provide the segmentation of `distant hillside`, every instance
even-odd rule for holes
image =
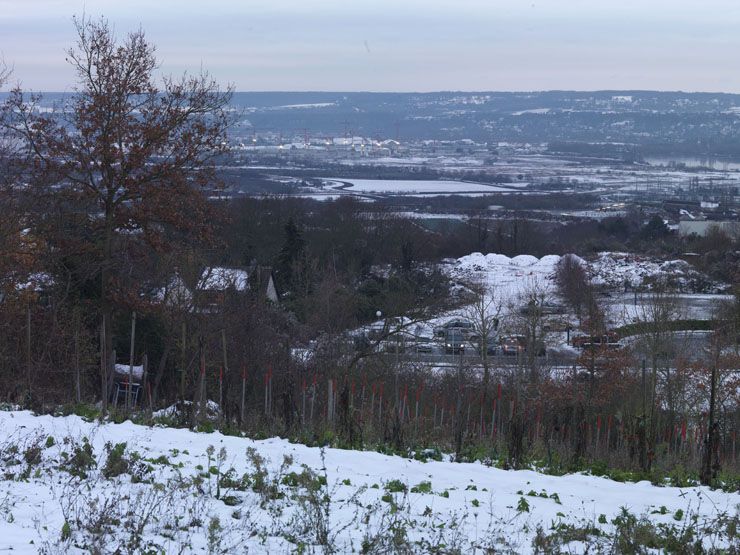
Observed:
[[[558,151],[588,151],[587,143],[623,143],[638,150],[638,155],[662,154],[711,155],[725,157],[740,157],[740,94],[639,91],[549,91],[512,93],[499,92],[374,93],[316,92],[239,92],[234,94],[233,105],[238,118],[232,134],[237,138],[268,132],[289,136],[331,136],[358,135],[381,138],[453,140],[470,139],[480,142],[519,142],[556,143]],[[42,103],[47,106],[64,99],[60,93],[48,93]]]

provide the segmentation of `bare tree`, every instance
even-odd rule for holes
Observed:
[[[574,255],[566,254],[559,261],[556,268],[555,279],[559,292],[562,297],[570,306],[580,319],[582,310],[587,301],[589,290],[591,288],[587,272],[581,260]]]
[[[528,283],[517,299],[518,304],[510,307],[511,320],[513,329],[523,336],[525,345],[522,362],[528,375],[528,380],[532,385],[539,380],[539,357],[545,352],[548,330],[547,325],[547,317],[548,307],[552,305],[552,295],[543,284],[535,279]]]
[[[498,336],[498,331],[502,310],[502,302],[493,288],[489,288],[483,282],[473,286],[474,297],[472,302],[464,311],[464,315],[473,325],[475,340],[478,345],[483,372],[482,391],[482,406],[487,407],[490,382],[490,370],[489,348]]]
[[[649,364],[650,373],[643,383],[643,413],[643,420],[646,432],[643,439],[648,443],[641,449],[647,452],[647,457],[643,462],[644,470],[649,470],[653,454],[652,446],[657,430],[657,411],[658,390],[661,374],[666,374],[663,381],[665,391],[671,394],[672,388],[670,369],[675,357],[674,346],[674,322],[682,317],[683,312],[678,298],[660,286],[642,298],[642,304],[638,306],[635,321],[641,334],[635,346],[637,352],[642,356],[643,373]]]
[[[155,251],[166,249],[171,242],[204,240],[211,236],[211,207],[201,189],[214,185],[213,159],[226,150],[227,106],[231,91],[222,92],[206,73],[178,78],[165,77],[161,86],[155,83],[154,72],[158,66],[154,47],[140,29],[119,42],[106,20],[76,19],[77,45],[68,51],[67,60],[77,74],[77,89],[64,109],[47,115],[36,110],[37,97],[28,98],[18,88],[12,92],[5,109],[13,115],[12,128],[28,147],[33,163],[32,188],[43,211],[37,220],[39,232],[63,234],[45,237],[63,254],[75,256],[84,255],[80,263],[89,270],[89,279],[99,283],[98,304],[105,332],[105,353],[112,352],[112,317],[115,307],[136,300],[140,279],[124,279],[137,268],[136,258],[121,256],[127,245]],[[52,208],[59,216],[60,226],[52,230],[48,225]]]
[[[707,402],[707,426],[703,449],[700,476],[701,484],[715,486],[720,468],[720,436],[722,416],[728,405],[736,407],[738,402],[738,388],[740,384],[740,353],[738,349],[740,324],[738,299],[737,295],[733,300],[722,307],[715,321],[716,327],[710,336],[709,345],[705,350],[704,369],[709,379],[709,390]]]

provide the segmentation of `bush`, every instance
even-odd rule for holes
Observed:
[[[79,478],[87,478],[87,472],[96,466],[96,461],[92,447],[89,442],[88,438],[84,437],[81,445],[78,443],[72,443],[72,455],[65,451],[62,452],[62,462],[60,466],[61,469]],[[65,438],[65,442],[70,442],[69,438]]]
[[[108,454],[105,465],[102,470],[103,476],[109,479],[129,472],[130,468],[130,461],[125,457],[126,443],[123,443],[118,443],[113,446],[110,443],[106,443],[105,447]]]

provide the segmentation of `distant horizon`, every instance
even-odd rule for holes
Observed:
[[[233,90],[233,94],[533,94],[556,93],[586,93],[590,94],[609,93],[642,93],[714,95],[740,96],[740,92],[699,90],[661,89],[648,89],[618,88],[616,89],[551,89],[511,90],[498,89],[482,90],[443,89],[433,90],[311,90],[286,90],[276,89],[254,90]],[[75,94],[74,90],[60,90],[26,89],[21,86],[21,91],[42,94]],[[10,90],[1,90],[0,95],[9,94]],[[11,80],[10,89],[14,86]],[[222,87],[223,91],[227,87]]]
[[[524,91],[576,90],[717,91],[740,95],[740,34],[740,4],[735,0],[628,0],[597,2],[589,0],[378,0],[371,3],[339,0],[283,0],[277,3],[264,0],[213,0],[207,3],[133,0],[118,2],[111,0],[0,0],[0,58],[15,69],[15,77],[29,90],[66,91],[75,80],[73,70],[64,62],[66,49],[76,44],[72,16],[106,17],[119,37],[140,27],[157,50],[163,73],[176,75],[188,70],[207,69],[216,81],[244,92],[353,91],[357,92]]]

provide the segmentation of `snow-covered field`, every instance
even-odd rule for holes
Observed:
[[[345,191],[351,193],[355,192],[364,193],[413,194],[449,194],[514,192],[510,188],[487,184],[445,180],[397,180],[329,178],[327,182],[330,188]]]
[[[645,305],[650,301],[650,294],[641,291],[635,298],[632,288],[648,289],[658,281],[665,281],[677,292],[674,296],[679,306],[678,312],[681,318],[706,319],[712,317],[721,302],[728,300],[728,295],[701,293],[687,293],[695,286],[705,285],[709,290],[718,290],[722,285],[710,281],[683,260],[666,261],[624,253],[612,252],[601,252],[591,261],[579,260],[586,268],[593,283],[607,290],[611,296],[604,299],[610,324],[617,327],[646,317]],[[499,254],[473,253],[458,259],[449,260],[444,267],[450,277],[459,282],[484,284],[504,313],[520,306],[528,292],[536,291],[551,301],[558,301],[555,279],[556,268],[561,256],[549,255],[539,258],[529,255],[510,257]],[[625,294],[625,285],[630,289]]]
[[[548,295],[553,295],[555,291],[554,275],[556,267],[560,259],[559,255],[550,255],[540,258],[530,255],[520,255],[511,258],[505,255],[491,253],[484,255],[480,253],[473,253],[455,260],[449,268],[449,275],[454,278],[475,282],[485,285],[489,290],[503,306],[508,306],[519,301],[521,296],[529,290],[536,289]]]
[[[392,552],[395,542],[406,542],[412,552],[428,552],[442,544],[452,551],[530,553],[538,526],[548,533],[568,527],[600,529],[605,542],[614,529],[612,521],[624,509],[655,524],[683,526],[691,514],[697,514],[696,528],[722,514],[736,516],[740,495],[702,488],[655,487],[646,482],[625,483],[579,474],[556,477],[529,471],[506,471],[474,463],[423,462],[371,452],[310,448],[277,438],[258,440],[127,423],[98,425],[75,417],[34,416],[26,411],[0,412],[2,478],[0,486],[0,551],[19,553],[92,553],[99,538],[102,553],[191,553],[293,552],[301,546],[305,552],[323,552],[320,542],[329,542],[336,552]],[[125,471],[113,477],[106,452],[125,442],[125,456],[133,461]],[[579,540],[565,546],[568,552],[585,551]],[[727,540],[706,537],[720,547]]]

